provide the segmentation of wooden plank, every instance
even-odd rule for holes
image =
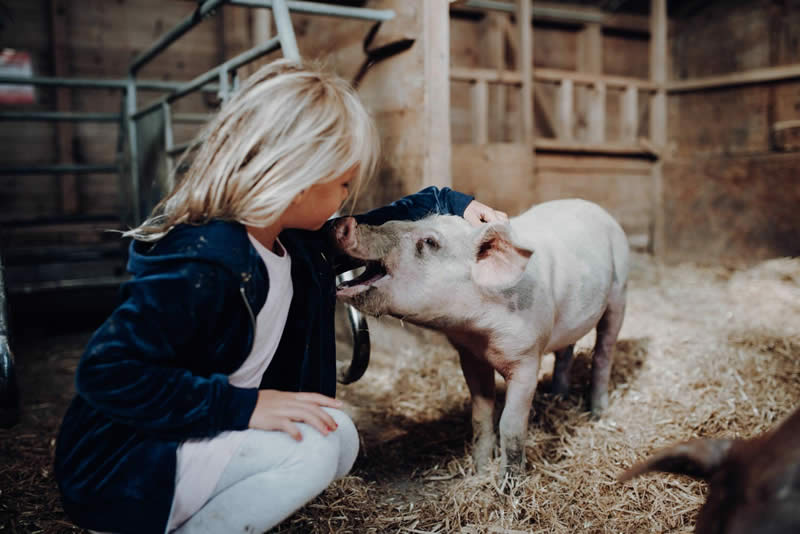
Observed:
[[[624,143],[629,143],[635,141],[638,130],[638,126],[639,122],[638,117],[638,92],[635,86],[628,86],[623,93],[621,97],[620,116],[620,140]]]
[[[626,144],[614,142],[594,143],[589,143],[567,142],[556,139],[538,138],[535,142],[535,150],[542,150],[581,153],[614,154],[615,155],[627,155],[650,156],[654,155],[645,143],[635,144]]]
[[[640,90],[655,91],[657,85],[651,81],[629,77],[586,73],[559,69],[538,68],[533,72],[533,77],[536,81],[560,83],[563,79],[571,79],[574,84],[591,85],[603,83],[608,87],[625,88],[629,86],[633,86]],[[455,81],[470,81],[478,79],[483,79],[491,83],[501,83],[509,85],[520,85],[522,78],[518,72],[505,70],[499,73],[493,69],[458,67],[452,67],[450,71],[451,79]]]
[[[676,93],[739,86],[771,82],[791,80],[800,78],[800,64],[795,64],[757,69],[729,74],[688,80],[673,81],[666,85],[666,90],[671,93]]]
[[[54,76],[61,77],[68,77],[69,53],[68,38],[69,40],[67,15],[69,6],[66,0],[49,0],[49,11],[51,22],[51,37],[50,42]],[[77,179],[76,175],[62,175],[57,178],[59,182],[61,210],[63,214],[74,214],[79,210]],[[73,164],[72,149],[74,133],[74,126],[69,123],[60,121],[55,124],[56,136],[56,149],[58,161],[63,164]],[[56,110],[62,112],[71,110],[71,88],[57,88],[56,93]]]
[[[506,34],[509,26],[507,14],[495,12],[488,12],[484,18],[479,24],[479,55],[481,64],[501,71],[506,69],[505,58],[505,50]],[[489,137],[495,141],[501,141],[505,138],[506,98],[506,88],[499,84],[493,88],[494,98],[489,101]]]
[[[522,85],[520,93],[520,112],[522,141],[531,146],[534,140],[533,91],[533,29],[531,21],[532,13],[532,0],[517,0],[517,16],[519,36],[519,46],[518,63],[517,67],[522,79]]]
[[[667,11],[666,0],[651,0],[651,42],[650,46],[651,64],[651,79],[658,87],[657,91],[651,96],[650,135],[650,141],[656,146],[658,150],[662,150],[667,141],[667,107],[665,87],[667,76]],[[659,256],[663,255],[664,234],[664,204],[663,181],[663,160],[659,160],[653,165],[652,178],[652,195],[653,225],[651,242],[653,255]]]
[[[594,143],[602,142],[603,134],[597,135],[601,125],[604,130],[604,119],[600,125],[591,121],[602,120],[603,112],[597,108],[599,99],[594,88],[582,85],[575,88],[575,93],[577,112],[575,133],[578,140]],[[576,65],[579,72],[594,75],[602,74],[602,27],[597,23],[587,23],[578,35],[578,45],[576,57]],[[604,100],[598,104],[604,106]]]
[[[449,117],[450,109],[450,100],[449,53],[450,47],[449,20],[449,3],[445,0],[431,0],[423,3],[422,14],[423,18],[424,52],[424,109],[425,151],[423,167],[423,185],[434,185],[440,187],[448,187],[452,185],[451,165],[451,138]]]
[[[472,142],[476,144],[485,144],[489,142],[489,117],[488,94],[488,86],[487,82],[483,80],[478,80],[472,86]]]
[[[606,86],[602,83],[598,83],[591,91],[588,96],[587,121],[588,126],[587,131],[588,142],[592,144],[601,144],[604,142],[606,121]]]
[[[558,109],[557,130],[559,139],[565,141],[573,141],[573,123],[574,125],[573,106],[574,99],[573,90],[573,84],[572,80],[566,79],[560,85],[558,91]]]

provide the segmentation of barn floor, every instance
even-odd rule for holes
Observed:
[[[422,353],[373,353],[370,367],[362,381],[339,389],[362,434],[362,450],[352,475],[338,482],[279,527],[279,532],[542,533],[596,533],[691,532],[695,514],[703,499],[705,485],[681,477],[652,475],[621,485],[614,478],[622,469],[660,446],[697,436],[750,436],[769,428],[800,403],[800,259],[775,259],[745,270],[700,267],[695,265],[664,266],[643,255],[635,255],[626,318],[617,348],[608,416],[594,422],[584,409],[591,339],[581,340],[573,374],[573,394],[563,402],[551,399],[545,391],[549,378],[546,372],[535,399],[527,443],[528,475],[507,488],[493,477],[470,475],[468,394],[453,350],[435,347]],[[24,412],[20,424],[9,430],[0,430],[0,532],[77,532],[60,509],[51,467],[55,433],[72,391],[72,375],[89,330],[65,333],[27,332],[15,341]]]

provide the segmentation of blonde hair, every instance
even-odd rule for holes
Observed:
[[[176,225],[182,223],[199,224],[214,219],[233,220],[249,226],[264,227],[276,221],[297,194],[315,184],[330,181],[353,169],[357,169],[351,189],[355,198],[360,187],[375,171],[379,155],[379,141],[374,123],[352,87],[344,80],[311,65],[283,59],[267,64],[250,76],[203,130],[199,138],[203,140],[186,174],[171,192],[155,207],[151,216],[139,226],[122,234],[143,241],[157,241]],[[176,167],[185,159],[185,153]]]

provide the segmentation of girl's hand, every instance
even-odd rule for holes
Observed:
[[[506,213],[501,211],[495,210],[473,199],[464,211],[463,218],[475,226],[479,226],[484,223],[493,222],[499,222],[508,223],[509,219]]]
[[[271,431],[275,430],[285,432],[299,442],[302,438],[301,432],[294,422],[302,422],[310,425],[325,435],[336,429],[337,425],[334,420],[322,407],[341,408],[341,401],[316,393],[298,392],[286,392],[275,390],[259,390],[257,402],[249,422],[249,428]]]

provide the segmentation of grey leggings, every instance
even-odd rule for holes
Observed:
[[[352,467],[359,449],[359,438],[354,424],[347,415],[339,410],[325,408],[338,424],[338,429],[325,437],[309,425],[299,424],[303,437],[299,443],[285,433],[249,430],[240,448],[227,465],[208,502],[194,515],[172,532],[176,534],[221,533],[234,532],[260,534],[278,524],[319,494],[333,481],[346,475]]]

